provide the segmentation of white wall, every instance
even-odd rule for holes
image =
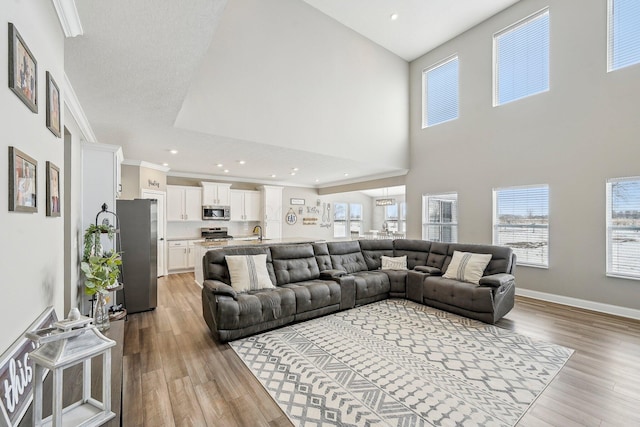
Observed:
[[[404,169],[408,163],[408,92],[408,63],[402,59],[351,30],[304,2],[296,0],[234,0],[228,2],[212,43],[193,81],[175,123],[177,127],[244,140],[285,147],[292,147],[307,151]]]
[[[62,139],[57,138],[45,127],[46,71],[50,71],[60,87],[64,76],[64,37],[51,2],[46,1],[6,1],[0,9],[1,25],[0,57],[5,65],[0,67],[0,81],[5,86],[0,92],[0,112],[3,133],[0,160],[0,224],[3,247],[0,259],[0,270],[2,274],[2,308],[0,312],[0,352],[6,350],[47,307],[53,305],[60,317],[64,317],[64,253],[63,249],[64,229],[63,217],[45,217],[45,163],[49,160],[61,168],[61,189],[64,188],[62,168],[64,160],[64,144]],[[38,67],[38,114],[32,113],[13,92],[7,88],[8,70],[6,62],[8,55],[7,29],[8,21],[14,23],[36,59]],[[38,213],[8,212],[8,146],[14,146],[37,160]],[[65,112],[62,108],[62,123],[65,124]]]
[[[640,175],[640,121],[638,117],[638,101],[640,94],[640,65],[606,73],[606,1],[554,0],[524,0],[411,63],[410,67],[411,119],[411,169],[406,182],[408,206],[408,232],[410,237],[421,238],[421,197],[423,193],[457,191],[459,204],[459,242],[490,243],[492,239],[492,189],[497,187],[532,184],[550,184],[550,257],[548,269],[521,267],[516,271],[518,287],[541,292],[640,310],[640,282],[605,277],[605,183],[607,178]],[[498,107],[492,107],[492,34],[548,5],[550,10],[550,91]],[[423,69],[455,53],[460,57],[460,116],[458,120],[421,130],[421,81]]]

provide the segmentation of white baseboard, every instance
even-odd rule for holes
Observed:
[[[569,297],[547,293],[519,288],[516,287],[516,295],[532,298],[585,309],[623,317],[640,320],[640,310],[607,304],[586,300]]]

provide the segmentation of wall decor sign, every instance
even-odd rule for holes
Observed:
[[[24,212],[37,212],[37,161],[14,147],[9,146],[9,211]]]
[[[51,132],[59,138],[61,137],[60,91],[55,81],[48,71],[46,73],[46,87],[47,91],[46,106],[46,126]]]
[[[295,213],[292,208],[290,208],[286,215],[286,223],[289,225],[294,225],[297,221],[297,217]]]
[[[48,161],[46,163],[46,197],[47,201],[46,212],[46,216],[59,217],[61,213],[60,202],[60,169],[52,163]]]
[[[25,104],[34,113],[38,113],[37,84],[38,86],[37,69],[37,61],[13,24],[9,22],[9,48],[8,52],[9,70],[9,87]]]
[[[0,358],[0,426],[12,427],[17,426],[27,410],[33,397],[32,388],[34,371],[32,362],[28,358],[28,353],[36,348],[36,344],[23,334]],[[58,320],[54,308],[49,306],[25,332],[29,332],[51,326]]]
[[[305,199],[293,198],[290,199],[290,204],[293,205],[305,205]]]

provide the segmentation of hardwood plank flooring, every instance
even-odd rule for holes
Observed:
[[[158,279],[159,305],[154,311],[129,315],[125,330],[123,397],[123,427],[187,426],[230,427],[292,426],[289,420],[227,344],[221,344],[214,341],[202,317],[200,288],[193,280],[193,274],[185,273]],[[517,296],[516,307],[497,325],[524,335],[572,348],[576,350],[565,366],[517,424],[521,427],[542,426],[640,426],[640,321],[627,319]]]

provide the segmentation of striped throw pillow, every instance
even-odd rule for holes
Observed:
[[[492,258],[492,254],[480,254],[456,251],[454,251],[451,261],[442,277],[478,284],[480,279],[483,275],[485,269]]]
[[[261,289],[274,288],[269,275],[266,264],[266,254],[261,254],[257,255],[233,255],[225,256],[231,280],[231,285],[236,292],[244,292]]]

